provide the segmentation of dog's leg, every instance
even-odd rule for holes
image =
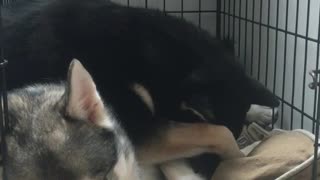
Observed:
[[[136,147],[137,156],[138,160],[141,164],[154,164],[177,159],[188,157],[190,157],[204,153],[214,153],[220,155],[222,158],[227,159],[243,156],[238,146],[234,137],[229,129],[223,126],[209,124],[207,123],[173,123],[171,126],[165,129],[154,139],[149,142],[141,146]]]
[[[160,169],[161,169],[166,179],[167,180],[205,180],[201,176],[195,173],[188,163],[184,160],[180,159],[181,160],[175,160],[166,162],[160,165]]]

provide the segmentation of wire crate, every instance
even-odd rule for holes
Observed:
[[[316,0],[304,0],[306,1],[295,0],[218,0],[220,24],[216,27],[220,28],[218,37],[222,39],[232,39],[237,45],[236,52],[247,73],[262,83],[271,90],[281,101],[279,121],[273,125],[282,129],[288,129],[290,130],[298,128],[305,129],[315,134],[316,137],[314,154],[315,160],[318,158],[319,118],[319,99],[318,80],[320,32],[320,14],[319,9],[320,5],[320,1]],[[316,179],[317,172],[317,161],[313,162],[313,179]],[[312,77],[308,76],[309,72]]]
[[[1,148],[0,146],[1,151],[1,155],[2,175],[2,179],[5,180],[7,179],[6,174],[6,144],[5,137],[6,131],[9,127],[8,118],[8,109],[7,100],[6,79],[6,67],[8,62],[3,58],[3,53],[2,28],[2,15],[1,6],[0,8],[0,131],[1,139],[0,137],[1,143]],[[9,2],[5,0],[0,2],[0,6],[4,4],[9,3]]]
[[[274,93],[278,97],[281,102],[279,112],[279,120],[273,124],[273,127],[292,130],[298,128],[305,129],[315,134],[316,138],[315,147],[315,159],[317,159],[319,131],[320,106],[318,104],[320,103],[318,74],[320,74],[319,66],[320,48],[320,0],[114,0],[114,1],[128,6],[160,9],[170,15],[181,17],[201,28],[206,30],[219,39],[226,39],[233,40],[235,44],[235,52],[247,73],[262,83]],[[5,69],[7,63],[2,57],[2,50],[0,56],[0,83],[0,110],[1,130],[2,138],[8,125],[6,114],[7,109],[6,98]],[[317,164],[314,160],[313,169],[314,180],[315,179]],[[2,0],[1,4],[5,4],[15,0]],[[5,147],[3,139],[2,140],[2,152],[5,152]],[[1,33],[1,16],[0,18],[0,31]],[[2,47],[0,33],[0,48]]]

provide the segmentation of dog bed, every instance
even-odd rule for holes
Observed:
[[[262,140],[258,141],[241,150],[245,153],[246,157],[237,159],[227,160],[220,163],[211,180],[254,180],[252,179],[265,180],[302,179],[304,180],[311,179],[312,173],[311,174],[313,160],[314,146],[314,135],[304,130],[299,130],[287,131],[276,129],[269,133],[269,135]],[[320,169],[318,168],[318,180],[320,177],[319,173]],[[319,161],[318,162],[318,167],[320,166]],[[320,151],[317,152],[320,156]]]

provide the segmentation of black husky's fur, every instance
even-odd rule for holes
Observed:
[[[246,114],[251,104],[259,104],[273,107],[278,106],[278,101],[268,90],[247,76],[235,60],[232,50],[226,48],[222,42],[210,37],[208,33],[199,29],[183,20],[168,16],[158,11],[136,8],[128,8],[103,0],[32,0],[26,1],[20,0],[14,4],[4,8],[4,28],[5,58],[9,60],[8,85],[10,89],[17,88],[25,84],[37,82],[58,81],[63,79],[71,59],[78,58],[89,70],[100,88],[100,92],[106,102],[112,104],[134,145],[142,143],[156,130],[168,123],[163,119],[169,119],[177,121],[184,121],[180,115],[180,106],[183,101],[201,113],[212,123],[226,125],[233,133],[235,137],[239,136]],[[135,83],[142,84],[151,94],[155,107],[155,114],[152,114],[142,101],[130,88]]]

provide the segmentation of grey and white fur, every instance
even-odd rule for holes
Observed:
[[[9,179],[20,180],[52,180],[54,179],[67,180],[136,180],[140,179],[139,169],[135,160],[134,151],[125,133],[117,122],[116,117],[112,112],[112,108],[101,99],[97,90],[95,84],[90,75],[84,68],[79,61],[75,60],[70,65],[67,82],[58,84],[43,84],[35,85],[15,90],[8,94],[9,118],[13,126],[6,136],[7,146],[8,150],[7,173]]]

